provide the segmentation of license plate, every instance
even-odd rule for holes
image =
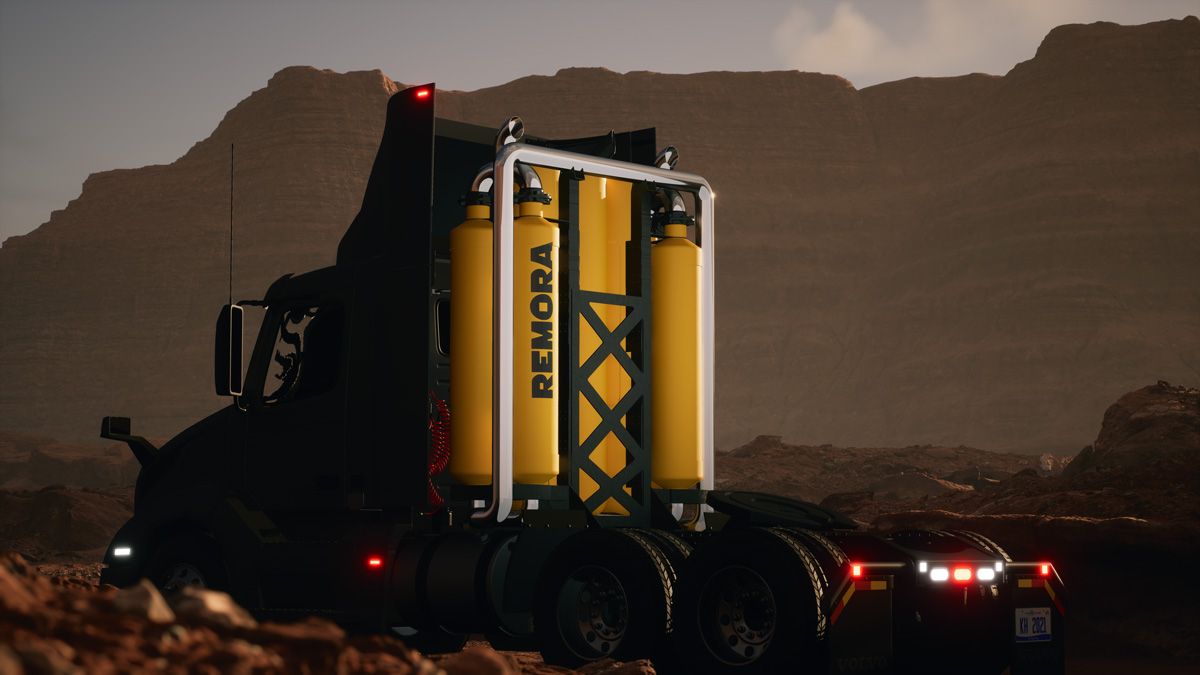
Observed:
[[[1051,629],[1051,609],[1047,607],[1040,607],[1036,608],[1016,608],[1015,613],[1015,641],[1020,642],[1048,642],[1052,640]]]

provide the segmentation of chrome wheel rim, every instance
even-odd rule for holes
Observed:
[[[172,565],[168,568],[163,577],[162,590],[167,591],[175,591],[189,586],[201,588],[207,587],[205,577],[198,567],[190,563],[179,562]]]
[[[753,662],[765,653],[773,639],[777,622],[775,598],[767,582],[756,572],[745,566],[730,566],[720,570],[708,580],[701,595],[700,620],[704,642],[711,653],[722,662],[735,665]]]
[[[565,581],[558,594],[557,615],[559,628],[568,646],[581,657],[592,659],[609,655],[617,648],[624,637],[629,624],[629,602],[624,588],[613,573],[600,566],[584,566],[572,573]]]

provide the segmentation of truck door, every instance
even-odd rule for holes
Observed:
[[[263,326],[275,338],[265,365],[249,381],[255,389],[243,397],[247,410],[246,477],[248,492],[263,510],[328,510],[344,506],[345,380],[345,310],[338,301],[303,301],[270,309]]]

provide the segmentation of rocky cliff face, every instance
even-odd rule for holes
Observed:
[[[236,143],[237,221],[234,298],[260,297],[269,283],[282,274],[332,264],[341,234],[357,209],[382,128],[385,101],[396,86],[379,72],[339,74],[289,67],[229,112],[212,134],[170,165],[106,172],[88,177],[81,195],[31,234],[8,239],[0,250],[0,335],[0,427],[67,439],[96,438],[101,415],[132,414],[137,434],[168,437],[223,404],[211,391],[212,325],[228,291],[229,146]]]
[[[1052,30],[1035,57],[1002,76],[910,79],[858,90],[839,77],[794,72],[669,75],[576,68],[473,92],[441,92],[439,116],[490,125],[515,112],[536,135],[571,136],[652,125],[683,152],[682,168],[706,175],[719,193],[717,444],[731,448],[763,432],[799,441],[864,446],[965,443],[1002,450],[1073,451],[1090,432],[1095,411],[1147,379],[1200,379],[1200,98],[1200,20],[1190,18],[1135,27],[1098,24]],[[337,241],[356,211],[381,129],[384,101],[397,86],[378,72],[342,74],[288,67],[232,110],[212,134],[171,165],[95,174],[80,196],[30,235],[9,239],[0,250],[0,428],[72,439],[92,437],[101,414],[132,414],[139,434],[168,436],[219,405],[209,384],[211,323],[225,295],[228,144],[238,145],[236,296],[255,297],[276,276],[332,262]]]

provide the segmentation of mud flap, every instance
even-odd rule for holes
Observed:
[[[1033,575],[1023,569],[1015,574],[1012,583],[1013,608],[1011,616],[1013,637],[1010,669],[1011,675],[1060,675],[1065,672],[1065,616],[1064,589],[1060,578],[1052,567],[1047,575],[1037,574],[1037,568],[1032,567]]]
[[[830,598],[827,614],[830,618],[827,640],[829,651],[829,672],[833,675],[856,673],[889,673],[894,671],[893,624],[893,600],[894,584],[892,575],[872,575],[857,579],[847,578]]]

